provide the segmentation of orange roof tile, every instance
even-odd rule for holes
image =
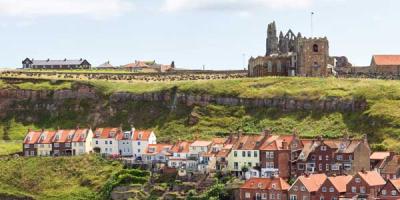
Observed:
[[[183,141],[185,142],[179,142],[174,145],[173,146],[171,150],[172,152],[177,153],[189,153],[189,147],[191,143],[189,142]]]
[[[89,129],[77,129],[75,132],[75,134],[72,140],[72,142],[85,142],[86,140],[86,139]]]
[[[239,188],[244,189],[253,189],[272,190],[270,189],[279,190],[284,190],[284,191],[289,189],[290,185],[285,181],[281,178],[252,178],[248,180]]]
[[[352,176],[348,175],[344,175],[342,176],[328,177],[329,180],[332,184],[338,191],[338,192],[343,193],[341,192],[346,192],[346,186],[348,182],[352,179]]]
[[[51,142],[61,143],[72,142],[72,141],[75,131],[74,129],[69,129],[71,130],[57,130],[54,137],[53,136],[53,141]]]
[[[152,132],[151,130],[135,130],[133,134],[132,139],[136,141],[137,140],[142,140],[140,141],[148,140]]]
[[[29,131],[24,140],[24,144],[34,144],[36,143],[40,136],[42,131]]]
[[[383,160],[387,157],[390,156],[390,152],[373,152],[370,157],[370,159],[375,160]]]
[[[39,144],[51,144],[55,134],[56,134],[56,131],[43,131],[39,138],[37,142]]]
[[[243,135],[245,136],[240,136],[234,143],[232,148],[236,150],[255,150],[259,148],[259,147],[263,142],[264,136],[262,135]]]
[[[93,138],[105,139],[112,138],[116,138],[119,133],[122,132],[120,128],[112,128],[109,127],[105,128],[97,128],[94,133],[93,136]]]
[[[163,151],[164,151],[168,154],[170,153],[168,152],[172,147],[172,145],[168,144],[149,144],[146,148],[143,154],[150,155],[152,155],[160,153]]]
[[[299,176],[297,180],[302,182],[305,187],[306,187],[309,192],[314,192],[318,190],[323,183],[327,178],[328,177],[324,174],[310,174],[312,175],[304,176]]]
[[[212,141],[213,144],[224,144],[225,143],[227,139],[225,138],[213,138]]]
[[[389,180],[398,191],[400,191],[400,179],[391,179]]]
[[[375,55],[374,54],[373,59],[376,65],[388,66],[395,65],[400,65],[400,55]]]
[[[377,171],[366,171],[362,172],[358,172],[358,174],[367,184],[371,186],[375,186],[384,185],[385,183],[385,181]]]

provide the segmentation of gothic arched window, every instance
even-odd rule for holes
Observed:
[[[319,50],[319,48],[317,44],[314,44],[313,47],[313,52],[318,52]]]
[[[280,73],[282,69],[281,70],[282,66],[282,65],[281,61],[278,61],[277,64],[277,72]]]
[[[270,72],[272,72],[272,62],[270,61],[268,61],[267,71]]]

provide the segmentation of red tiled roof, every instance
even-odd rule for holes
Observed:
[[[140,141],[149,140],[149,138],[152,132],[151,130],[135,130],[133,134],[133,138],[132,139],[136,141],[137,140],[142,140]]]
[[[374,54],[373,59],[376,65],[387,66],[396,65],[400,65],[400,55],[375,55]]]
[[[370,157],[371,160],[384,160],[386,157],[390,156],[390,152],[373,152]]]
[[[306,176],[302,176],[298,177],[297,181],[301,181],[305,187],[306,187],[309,192],[314,192],[318,190],[319,190],[320,187],[327,178],[328,177],[324,174],[313,174]]]
[[[112,128],[108,127],[106,128],[97,128],[94,133],[93,136],[93,138],[105,139],[112,138],[116,138],[118,134],[122,132],[120,129],[121,128]]]
[[[384,185],[385,183],[385,181],[377,171],[365,171],[363,172],[358,172],[358,175],[370,186],[375,186]]]
[[[42,131],[29,131],[24,140],[24,144],[35,144],[39,138]]]
[[[62,143],[68,142],[72,142],[72,141],[75,131],[76,130],[72,129],[70,130],[57,130],[54,137],[53,138],[53,142]]]
[[[56,134],[56,131],[44,131],[40,136],[37,142],[39,144],[51,144],[55,134]]]
[[[189,153],[189,147],[191,143],[189,142],[185,142],[185,141],[183,142],[179,142],[174,145],[171,150],[172,152],[177,153]]]
[[[255,189],[270,190],[272,189],[277,190],[281,190],[286,191],[289,189],[290,185],[285,181],[281,178],[252,178],[248,180],[239,188],[244,189]],[[275,188],[273,188],[273,185],[275,185]]]
[[[352,179],[352,176],[348,175],[344,175],[342,176],[328,177],[329,180],[332,184],[337,190],[339,193],[346,192],[346,186],[348,182]]]
[[[264,135],[243,135],[245,136],[240,136],[234,143],[232,149],[239,150],[257,150],[262,143],[264,138]]]
[[[165,149],[169,149],[169,151],[172,147],[172,145],[168,144],[149,144],[146,148],[143,154],[150,155],[152,155],[160,153],[163,151],[164,151],[169,154]]]
[[[227,139],[225,138],[213,138],[212,141],[213,144],[224,144],[225,143]]]
[[[391,179],[389,180],[398,191],[400,191],[400,179]]]
[[[73,138],[72,142],[85,142],[87,137],[87,135],[89,131],[89,129],[77,129],[75,132],[75,134]]]

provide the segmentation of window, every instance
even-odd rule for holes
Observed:
[[[237,170],[239,169],[238,162],[234,162],[234,169]]]
[[[352,186],[351,189],[352,193],[356,193],[357,192],[356,187]]]
[[[105,141],[105,144],[108,144],[108,141]]]
[[[237,157],[237,151],[234,151],[234,157]]]
[[[251,157],[251,151],[248,151],[247,153],[247,157]]]
[[[327,150],[326,146],[322,145],[324,146],[321,146],[321,151],[326,151]]]
[[[327,188],[326,187],[322,187],[322,192],[327,192]]]
[[[358,183],[362,182],[361,181],[361,179],[359,178],[355,178],[355,182]]]
[[[320,200],[324,200],[324,196],[322,196],[321,195]]]
[[[311,158],[311,160],[315,160],[315,155],[312,155]]]
[[[262,193],[262,199],[267,199],[267,194],[266,193]]]
[[[319,50],[319,48],[317,44],[314,44],[313,47],[313,52],[318,52]]]
[[[295,195],[290,195],[290,200],[297,200],[297,196]]]
[[[319,160],[322,160],[322,155],[319,155]]]
[[[391,193],[392,196],[396,196],[397,195],[397,191],[396,190],[392,190]]]
[[[282,199],[281,198],[281,195],[279,193],[276,195],[278,200]]]
[[[245,193],[245,198],[251,198],[251,194],[248,192]]]
[[[272,72],[272,62],[270,61],[268,61],[268,65],[267,70],[268,72]]]
[[[270,199],[275,199],[275,194],[274,193],[270,193]]]
[[[329,160],[329,155],[324,156],[326,157],[326,160]]]
[[[337,160],[343,160],[343,155],[337,155]]]
[[[387,193],[387,191],[385,189],[381,191],[382,195],[386,195]]]
[[[282,69],[282,65],[280,59],[277,63],[277,72],[279,73],[282,71],[281,67]]]
[[[110,146],[112,143],[112,141],[109,141]]]
[[[98,145],[98,141],[97,140],[95,141],[96,145]]]
[[[139,147],[141,144],[141,142],[139,141],[137,143]]]
[[[296,191],[298,190],[298,186],[293,186],[293,190]]]
[[[59,143],[54,143],[54,147],[58,148],[59,147]]]
[[[305,191],[306,191],[305,187],[303,185],[302,187],[301,185],[300,190],[304,192]]]
[[[252,163],[250,162],[248,162],[248,166],[251,167],[252,167]]]
[[[299,162],[298,167],[299,170],[304,170],[304,164],[300,164]]]
[[[326,164],[326,171],[329,171],[329,164]]]
[[[244,151],[242,151],[242,157],[246,157],[246,152]]]
[[[322,169],[322,164],[319,164],[319,169],[320,171],[324,169]]]
[[[361,186],[360,188],[360,192],[361,194],[365,194],[366,192],[366,190],[364,186]]]
[[[276,189],[276,184],[272,184],[272,188],[275,189]]]
[[[25,144],[24,146],[25,148],[29,148],[31,146],[29,144]]]
[[[65,143],[65,147],[70,147],[71,145],[71,143]]]
[[[332,187],[330,187],[329,190],[329,192],[334,192],[334,188]]]
[[[256,151],[254,151],[254,157],[258,157],[258,152]]]

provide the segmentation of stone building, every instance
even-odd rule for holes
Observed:
[[[372,59],[371,60],[371,65],[370,70],[374,73],[390,75],[400,75],[400,55],[373,55]]]
[[[326,37],[320,38],[307,38],[302,36],[301,33],[295,34],[290,30],[285,34],[281,31],[278,38],[277,36],[276,25],[275,22],[268,25],[266,44],[266,56],[251,57],[248,66],[249,75],[254,77],[259,76],[326,76],[330,74],[334,65],[334,59],[329,56],[329,42]]]

